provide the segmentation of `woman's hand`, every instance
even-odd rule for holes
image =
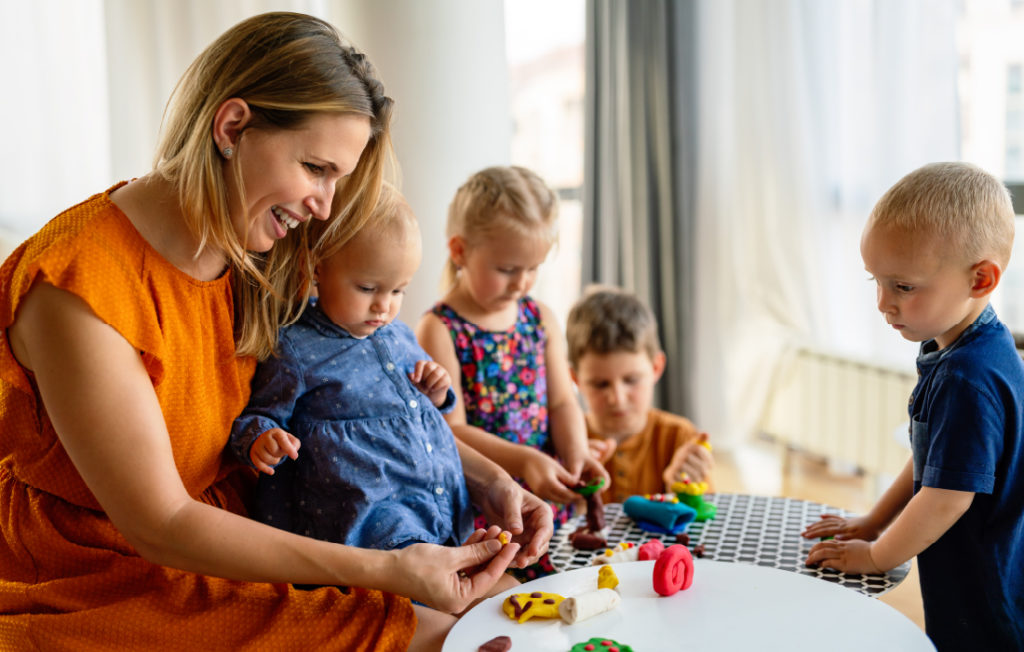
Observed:
[[[396,561],[389,578],[394,585],[385,589],[403,595],[445,612],[454,614],[462,612],[474,601],[484,597],[501,578],[504,572],[520,550],[520,545],[514,542],[504,545],[496,538],[490,538],[458,547],[449,547],[430,544],[414,544],[404,548],[391,551]]]
[[[474,501],[480,508],[486,520],[490,523],[505,527],[512,535],[512,541],[522,545],[515,557],[513,566],[523,568],[535,562],[547,551],[549,541],[553,533],[553,517],[551,507],[535,495],[525,490],[509,477],[505,476],[486,486],[482,494],[473,496]]]

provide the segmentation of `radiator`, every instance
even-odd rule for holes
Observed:
[[[851,465],[866,473],[894,476],[903,468],[910,456],[907,428],[907,403],[917,379],[916,373],[868,363],[810,349],[800,349],[790,354],[780,367],[768,398],[760,426],[763,433],[792,448],[843,465]]]

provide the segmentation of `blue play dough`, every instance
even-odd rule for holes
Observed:
[[[653,501],[641,496],[630,496],[623,504],[623,511],[635,521],[638,527],[647,531],[669,534],[677,534],[683,532],[696,517],[696,510],[682,502],[674,503]]]

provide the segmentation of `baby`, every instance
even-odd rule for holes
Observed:
[[[473,515],[460,457],[453,435],[441,414],[455,405],[449,374],[420,348],[410,328],[396,319],[406,288],[421,261],[420,235],[412,210],[393,188],[385,186],[374,216],[346,242],[325,243],[327,255],[315,264],[314,280],[318,295],[296,323],[281,330],[278,355],[259,364],[249,405],[233,425],[230,446],[236,457],[260,471],[253,517],[273,526],[311,537],[361,547],[392,549],[419,542],[459,546],[472,532]]]

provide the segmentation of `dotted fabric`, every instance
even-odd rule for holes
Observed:
[[[706,495],[704,500],[717,506],[716,518],[705,522],[693,522],[687,530],[691,552],[696,545],[705,545],[704,558],[718,561],[744,563],[775,568],[811,576],[847,587],[873,597],[881,596],[898,585],[909,573],[910,561],[882,575],[850,574],[824,568],[807,568],[804,564],[808,551],[818,541],[805,539],[799,535],[807,525],[818,520],[822,514],[853,515],[848,511],[813,502],[790,498],[720,493]],[[618,503],[608,503],[605,507],[607,529],[606,538],[610,546],[625,541],[640,544],[654,538],[661,539],[666,546],[676,543],[674,536],[646,532],[638,528]],[[590,565],[592,557],[604,551],[576,551],[568,540],[568,535],[585,522],[581,516],[569,521],[555,533],[550,543],[551,559],[559,572]]]
[[[0,615],[0,649],[137,650],[405,650],[415,628],[415,616],[407,598],[353,588],[347,595],[334,587],[302,592],[287,584],[236,582],[162,567],[143,560],[110,523],[63,450],[29,377],[13,358],[5,336],[22,298],[38,279],[75,293],[138,350],[152,381],[167,424],[176,465],[189,494],[207,503],[244,514],[231,470],[222,455],[232,420],[245,404],[255,363],[235,357],[230,274],[209,282],[197,281],[177,270],[151,248],[110,200],[108,190],[59,215],[14,252],[0,270]]]

